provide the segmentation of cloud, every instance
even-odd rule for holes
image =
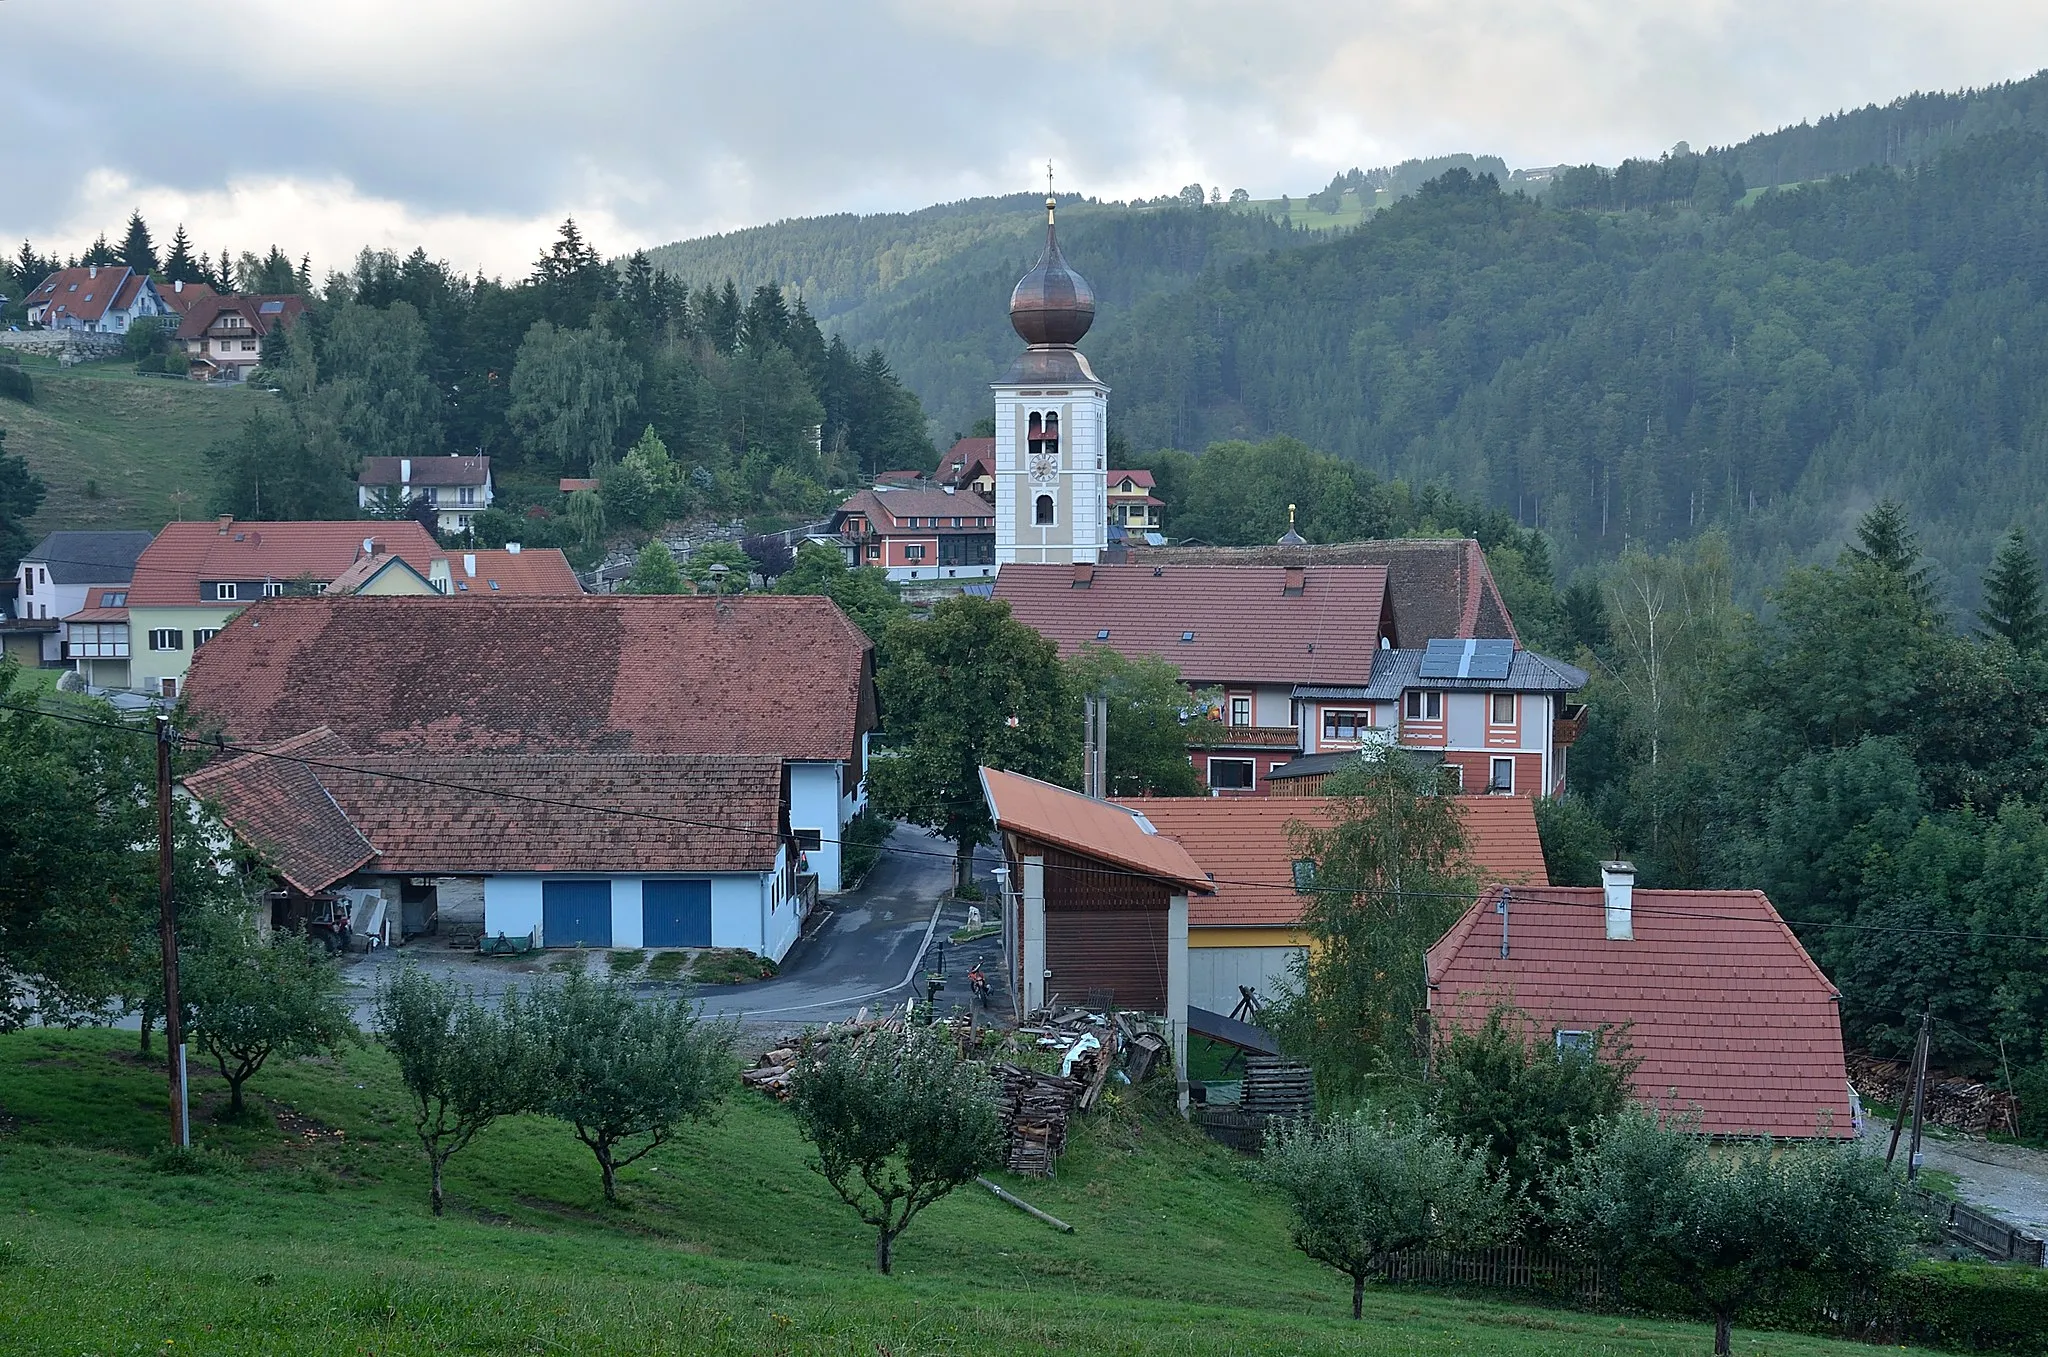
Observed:
[[[182,219],[203,249],[281,247],[335,267],[362,245],[423,246],[460,267],[521,274],[562,216],[575,214],[602,249],[619,250],[790,215],[894,209],[1031,185],[1049,155],[1066,185],[1112,198],[1171,191],[1190,181],[1301,194],[1341,169],[1457,150],[1499,154],[1518,166],[1651,155],[1684,138],[1699,147],[1906,92],[2022,77],[2048,37],[2048,6],[1997,0],[1962,6],[1903,0],[1402,0],[1235,3],[1199,0],[759,0],[747,5],[579,0],[339,0],[242,8],[231,22],[164,25],[150,0],[9,0],[0,7],[0,47],[19,55],[0,94],[0,233],[73,251],[141,205],[161,235]]]

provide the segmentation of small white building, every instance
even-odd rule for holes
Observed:
[[[120,264],[76,266],[55,272],[27,296],[26,305],[29,323],[49,329],[118,334],[126,333],[135,321],[152,316],[171,316],[171,328],[175,328],[178,314],[170,309],[146,276]]]
[[[426,458],[366,457],[358,479],[358,506],[367,511],[424,499],[434,509],[436,530],[444,534],[465,532],[475,516],[490,506],[494,498],[489,456],[448,456]]]
[[[237,835],[267,858],[282,886],[283,905],[366,889],[402,906],[406,932],[431,928],[443,888],[453,897],[482,897],[482,932],[555,948],[735,948],[779,960],[796,940],[816,890],[799,876],[780,759],[678,755],[359,755],[323,726],[290,740],[210,766],[184,780],[187,792],[214,806]]]

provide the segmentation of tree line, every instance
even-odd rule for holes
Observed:
[[[308,319],[267,339],[261,376],[284,396],[215,448],[217,510],[246,516],[311,517],[350,514],[355,470],[364,456],[426,457],[452,452],[491,456],[502,502],[495,535],[573,547],[590,546],[588,525],[551,524],[560,501],[553,482],[562,476],[606,478],[632,447],[661,448],[672,476],[660,486],[620,486],[618,516],[627,523],[709,512],[819,513],[830,495],[887,464],[927,465],[934,459],[921,407],[876,347],[858,354],[841,338],[826,339],[800,295],[792,302],[778,284],[762,284],[744,299],[733,283],[691,291],[637,254],[615,269],[568,222],[525,280],[512,284],[466,277],[416,251],[406,258],[365,251],[348,272],[329,274]]]

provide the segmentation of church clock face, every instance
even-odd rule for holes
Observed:
[[[1034,485],[1049,485],[1057,482],[1060,469],[1058,454],[1051,452],[1036,452],[1029,457],[1029,478]]]

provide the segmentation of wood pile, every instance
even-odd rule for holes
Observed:
[[[1065,1143],[1067,1126],[1086,1087],[1082,1080],[1034,1071],[1006,1062],[994,1067],[1001,1082],[998,1106],[1009,1136],[1005,1168],[1022,1176],[1049,1177]]]
[[[742,1083],[782,1101],[788,1100],[791,1073],[805,1059],[815,1060],[822,1048],[835,1041],[859,1040],[878,1032],[903,1032],[907,1016],[901,1012],[878,1018],[870,1018],[864,1007],[853,1020],[787,1035],[758,1057],[755,1067],[741,1072]]]
[[[1990,1085],[1961,1078],[1948,1078],[1930,1070],[1923,1106],[1923,1120],[1928,1124],[1979,1135],[1991,1132],[2014,1134],[2017,1128],[2017,1099],[2010,1093],[1994,1089]],[[1910,1096],[1910,1062],[1851,1055],[1847,1062],[1851,1085],[1864,1100],[1895,1107]]]
[[[1239,1109],[1246,1115],[1262,1122],[1268,1116],[1290,1121],[1307,1118],[1314,1113],[1315,1093],[1312,1071],[1306,1066],[1277,1057],[1247,1055]]]

